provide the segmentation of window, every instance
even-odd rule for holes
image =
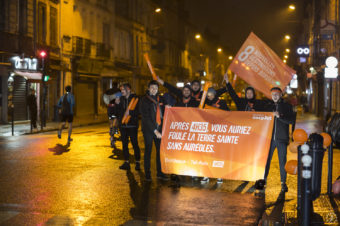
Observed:
[[[38,35],[37,33],[38,38],[38,42],[42,44],[46,44],[46,5],[43,3],[39,2],[38,5],[38,22],[37,20],[38,26],[37,25],[38,29],[37,27]]]
[[[110,25],[105,23],[103,23],[103,42],[105,45],[107,49],[110,45]]]
[[[58,44],[58,35],[57,16],[57,9],[53,7],[50,7],[50,45],[53,46],[57,46]]]
[[[27,0],[21,0],[23,1],[19,1],[19,33],[24,34],[28,33],[27,32]]]

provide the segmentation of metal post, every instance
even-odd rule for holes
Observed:
[[[332,141],[328,149],[328,177],[327,190],[327,194],[330,195],[331,195],[332,191],[332,176],[333,160],[333,141]]]
[[[12,132],[12,136],[14,136],[14,105],[12,105],[11,108],[12,108],[11,117],[11,122]]]
[[[301,184],[302,166],[301,159],[302,155],[300,147],[302,146],[299,146],[298,149],[298,164],[297,187],[297,209],[298,219],[300,219],[301,215]]]

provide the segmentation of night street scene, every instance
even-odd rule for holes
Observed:
[[[0,226],[35,225],[125,225],[129,226],[150,225],[340,225],[340,81],[338,61],[340,57],[340,0],[106,0],[0,0]]]

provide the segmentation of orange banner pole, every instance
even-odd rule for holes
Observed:
[[[125,122],[128,115],[128,111],[130,110],[132,105],[133,105],[135,98],[132,98],[131,102],[129,103],[128,107],[125,112],[122,120],[122,124],[123,124],[127,123]]]
[[[131,106],[130,110],[135,110],[135,108],[138,102],[138,98],[136,98]],[[129,114],[126,118],[124,123],[127,124],[131,118],[131,117]]]
[[[237,75],[235,74],[233,79],[232,86],[235,87],[235,84],[237,79]]]
[[[148,53],[146,53],[145,52],[144,57],[146,61],[150,71],[154,80],[157,80],[157,76],[153,69],[151,62],[149,58]]]
[[[207,93],[209,87],[211,87],[211,82],[206,82],[204,86],[203,93],[199,107],[200,109],[204,109],[203,108],[205,101]]]

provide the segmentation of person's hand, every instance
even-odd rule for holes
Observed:
[[[229,82],[229,79],[227,71],[224,75],[224,79],[228,85]]]
[[[159,83],[162,85],[164,85],[164,81],[158,77],[156,78],[158,78],[157,81]]]
[[[169,105],[165,105],[166,108],[171,108],[173,106]]]
[[[154,132],[157,138],[160,139],[161,139],[162,135],[158,130],[155,130]]]
[[[275,117],[279,118],[280,116],[278,112],[274,112]]]

